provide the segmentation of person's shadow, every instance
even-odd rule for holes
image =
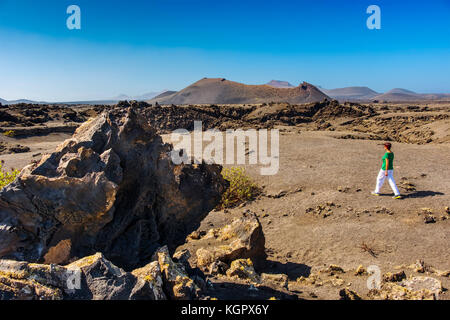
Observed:
[[[444,193],[440,192],[430,191],[426,191],[422,190],[420,191],[416,191],[412,193],[404,195],[404,198],[420,198],[431,197],[439,195],[444,195]]]

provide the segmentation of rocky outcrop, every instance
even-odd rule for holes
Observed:
[[[261,282],[265,284],[271,285],[277,287],[288,288],[288,284],[289,280],[287,275],[285,274],[274,274],[262,273],[261,276]]]
[[[399,282],[405,279],[406,279],[406,275],[404,271],[400,271],[396,273],[393,273],[389,272],[383,275],[383,280],[386,282]]]
[[[163,280],[161,270],[158,261],[154,261],[145,266],[145,267],[134,270],[132,273],[138,279],[136,284],[131,293],[130,298],[133,300],[142,300],[147,299],[151,296],[151,300],[166,300],[167,298],[163,290]]]
[[[362,298],[354,291],[347,288],[344,288],[339,291],[340,300],[362,300]]]
[[[25,262],[20,262],[9,260],[0,260],[0,300],[62,300],[65,293],[64,287],[68,289],[65,285],[71,275],[66,268],[58,266],[32,264]]]
[[[116,265],[128,270],[145,265],[160,245],[167,245],[171,251],[184,242],[187,235],[197,228],[200,222],[217,204],[227,185],[220,174],[221,168],[215,165],[174,165],[170,159],[171,146],[163,143],[161,138],[136,110],[130,108],[126,110],[117,109],[103,113],[96,118],[88,121],[78,128],[72,138],[65,141],[51,154],[43,156],[39,163],[24,168],[16,180],[0,191],[0,258],[33,262],[66,263],[99,252]]]
[[[373,289],[368,293],[370,298],[380,300],[435,300],[439,299],[439,295],[442,291],[442,285],[440,281],[434,278],[421,276],[416,277],[411,277],[400,282],[395,283],[393,282],[389,282],[383,283],[380,290]]]
[[[218,260],[226,265],[231,264],[234,260],[241,259],[251,259],[255,264],[256,268],[261,267],[264,263],[267,256],[265,252],[265,239],[260,222],[254,212],[246,211],[241,218],[233,220],[231,224],[227,225],[220,229],[211,229],[201,240],[192,240],[190,244],[197,248],[196,253],[197,261],[196,259],[197,266],[205,270],[208,269],[213,270],[223,268],[218,266]]]
[[[261,105],[244,106],[240,105],[229,105],[225,106],[221,105],[170,105],[150,107],[144,109],[145,116],[154,128],[155,128],[161,133],[169,133],[176,129],[183,128],[190,130],[194,130],[194,120],[201,121],[204,130],[213,129],[218,129],[222,131],[229,129],[258,128],[272,128],[276,125],[283,125],[294,126],[298,124],[312,122],[314,114],[323,108],[325,108],[331,103],[328,101],[323,101],[314,103],[289,105],[289,103],[265,103]]]
[[[434,294],[435,298],[438,298],[439,294],[443,291],[442,283],[438,280],[434,278],[430,277],[422,276],[416,276],[403,281],[402,284],[405,288],[411,291],[415,291],[426,290]]]
[[[65,266],[27,263],[9,260],[0,260],[0,300],[60,300],[64,299],[71,300],[165,300],[166,296],[163,290],[164,283],[159,263],[155,261],[130,273],[114,265],[100,253],[96,253]]]
[[[74,278],[71,286],[70,281],[66,284],[74,296],[68,296],[71,298],[77,298],[87,300],[119,300],[130,299],[131,292],[136,284],[137,280],[133,275],[116,266],[106,259],[100,252],[94,255],[86,257],[68,265],[67,270],[72,271]],[[82,275],[77,279],[77,274]],[[146,296],[149,299],[154,297],[150,296]]]
[[[231,263],[230,268],[226,271],[226,275],[231,278],[235,277],[246,280],[250,281],[252,283],[259,284],[261,280],[260,276],[256,272],[252,263],[251,259],[237,259]]]
[[[155,258],[158,262],[162,273],[164,284],[164,288],[172,300],[191,300],[198,296],[200,289],[192,279],[188,275],[183,265],[174,262],[170,256],[167,247],[165,246],[157,250]]]

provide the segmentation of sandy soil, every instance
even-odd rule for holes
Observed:
[[[11,154],[4,154],[0,155],[0,160],[4,160],[4,167],[6,170],[17,169],[21,169],[27,165],[32,161],[39,160],[43,154],[52,152],[63,141],[71,137],[71,134],[61,133],[53,133],[43,136],[35,136],[23,138],[11,138],[3,136],[0,136],[0,141],[3,141],[9,144],[18,144],[30,148],[30,152]]]
[[[213,227],[220,227],[230,222],[232,218],[240,216],[243,210],[250,209],[259,215],[266,239],[266,246],[270,263],[264,272],[287,274],[302,298],[338,299],[339,288],[347,286],[362,295],[367,294],[367,277],[354,276],[353,272],[360,265],[366,266],[378,265],[382,273],[404,270],[408,276],[415,273],[407,268],[419,259],[440,270],[450,270],[450,220],[441,220],[441,216],[448,217],[443,208],[450,205],[449,183],[450,173],[448,169],[450,154],[450,144],[419,145],[396,143],[392,144],[395,155],[395,177],[405,199],[392,200],[392,192],[386,181],[380,197],[371,196],[384,151],[379,141],[335,139],[336,132],[311,132],[285,133],[280,136],[280,168],[278,174],[271,176],[260,176],[258,166],[245,166],[247,171],[258,184],[265,187],[266,195],[275,195],[285,190],[289,194],[277,199],[265,196],[242,207],[223,211],[212,211],[199,228],[206,231]],[[300,276],[307,276],[330,264],[336,264],[349,271],[344,277],[344,286],[300,287],[294,281]],[[325,218],[306,209],[329,203],[333,214]],[[423,207],[431,209],[437,219],[436,223],[424,224],[424,215],[420,213]],[[406,191],[402,186],[402,180],[414,185],[417,191]],[[375,252],[376,258],[361,248],[365,244]],[[448,278],[440,278],[445,288],[450,285]],[[441,298],[449,298],[445,292]],[[188,244],[180,248],[190,248]]]

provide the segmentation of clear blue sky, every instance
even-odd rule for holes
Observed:
[[[305,81],[327,88],[333,88],[354,85],[368,86],[380,92],[396,87],[401,87],[420,92],[450,92],[450,0],[410,1],[384,0],[333,1],[317,0],[148,0],[144,1],[94,0],[0,0],[0,97],[8,100],[22,98],[51,101],[61,101],[110,98],[122,94],[134,95],[166,89],[180,89],[204,77],[221,77],[250,84],[264,83],[273,79],[289,81],[294,84]],[[381,7],[382,30],[369,30],[366,26],[366,7],[374,3]],[[80,6],[82,23],[81,30],[68,30],[66,26],[66,8],[73,3]]]

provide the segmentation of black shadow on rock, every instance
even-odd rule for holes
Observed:
[[[227,282],[213,282],[213,288],[211,288],[205,293],[211,297],[217,298],[220,300],[267,300],[273,297],[280,300],[298,300],[298,297],[294,294],[289,293],[273,289],[269,287],[265,286],[261,286],[257,288],[251,285],[247,284],[243,284]]]
[[[257,270],[262,273],[275,274],[286,274],[290,280],[294,281],[301,276],[306,277],[310,275],[311,271],[311,267],[307,265],[303,264],[296,263],[290,262],[283,263],[276,261],[272,261],[268,260],[265,265],[265,267],[261,270]]]

